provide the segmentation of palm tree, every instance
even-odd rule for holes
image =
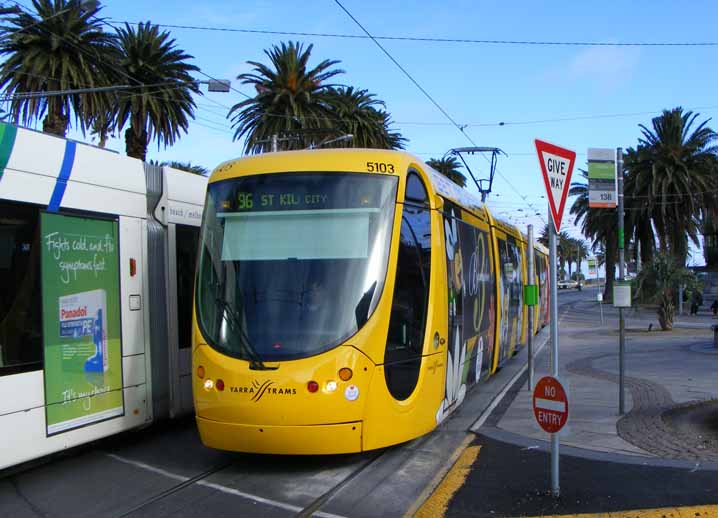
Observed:
[[[396,150],[400,149],[404,149],[407,141],[407,139],[402,136],[400,132],[392,128],[393,122],[389,113],[385,111],[380,111],[381,121],[387,140],[387,148]]]
[[[234,139],[245,138],[245,153],[258,153],[270,151],[273,136],[283,137],[283,149],[301,149],[307,147],[317,140],[318,135],[330,136],[336,134],[336,125],[331,120],[331,107],[328,99],[332,94],[332,88],[336,86],[325,82],[344,71],[331,68],[340,62],[335,60],[324,60],[312,69],[307,68],[313,45],[306,47],[297,42],[283,43],[279,46],[264,51],[271,63],[270,67],[258,62],[248,61],[254,68],[253,72],[241,74],[237,78],[242,84],[254,86],[257,95],[232,106],[228,114],[235,130]]]
[[[713,173],[718,170],[716,154],[718,149],[714,144],[716,133],[707,126],[708,120],[703,121],[695,129],[691,128],[699,115],[678,107],[652,119],[651,129],[639,124],[642,134],[636,151],[629,150],[628,155],[633,160],[629,163],[631,195],[644,200],[643,221],[648,214],[658,236],[661,248],[671,253],[678,261],[683,266],[687,258],[689,237],[697,246],[701,212],[705,204],[705,193],[712,191],[716,185]],[[644,227],[641,237],[648,231]]]
[[[697,288],[697,280],[694,273],[681,265],[676,258],[665,252],[660,252],[642,269],[637,278],[638,289],[635,298],[645,298],[658,304],[657,312],[660,325],[663,331],[672,329],[675,312],[675,307],[674,303],[679,286],[684,286],[690,291]]]
[[[457,184],[462,187],[466,187],[467,179],[460,171],[462,167],[455,156],[449,156],[438,159],[433,158],[428,160],[426,163],[431,167]]]
[[[581,267],[583,260],[588,258],[589,251],[587,246],[584,240],[575,238],[571,240],[573,241],[577,266],[576,270],[579,276],[579,285],[580,287],[581,275]]]
[[[570,279],[571,271],[570,266],[572,261],[571,250],[575,249],[575,245],[572,245],[572,238],[564,231],[556,235],[556,248],[558,268],[557,274],[559,278],[563,277],[566,271],[565,268],[567,261],[569,266],[568,276]],[[537,241],[549,249],[549,228],[548,224],[545,224],[538,237]]]
[[[35,119],[43,118],[43,131],[60,136],[65,136],[72,114],[84,132],[91,114],[98,111],[106,98],[101,94],[71,94],[44,96],[43,92],[72,90],[111,85],[112,70],[117,56],[115,37],[102,30],[103,20],[97,17],[100,10],[98,6],[82,9],[76,0],[33,0],[34,14],[18,9],[5,8],[3,14],[9,15],[4,20],[5,24],[0,27],[0,54],[6,58],[0,69],[0,86],[6,96],[16,96],[20,94],[40,94],[35,96],[15,98],[10,102],[10,112],[15,122],[28,125]]]
[[[576,196],[569,213],[575,216],[574,224],[581,224],[582,234],[592,241],[593,251],[604,250],[605,258],[606,283],[603,297],[606,302],[612,301],[613,281],[614,281],[618,243],[617,222],[616,209],[591,209],[588,205],[588,173],[584,170],[578,170],[584,181],[572,182],[569,191],[569,196]]]
[[[640,256],[635,259],[645,265],[652,261],[656,248],[656,240],[652,222],[652,204],[649,199],[646,181],[649,175],[640,174],[641,170],[646,168],[647,159],[646,158],[647,152],[646,148],[640,147],[638,149],[628,148],[624,155],[624,169],[626,173],[624,186],[625,226],[625,232],[626,238],[640,244]]]
[[[561,272],[565,272],[564,267],[568,264],[568,277],[570,280],[571,274],[571,265],[574,259],[573,253],[575,249],[572,239],[566,231],[561,231],[557,237],[557,252]]]
[[[403,148],[404,139],[398,133],[398,140],[392,134],[390,119],[385,109],[385,103],[364,89],[356,89],[350,86],[342,86],[328,89],[327,103],[330,110],[330,120],[336,129],[336,138],[347,134],[352,135],[352,139],[348,141],[337,142],[334,147],[342,145],[346,147],[388,149]]]
[[[209,170],[204,167],[190,162],[172,161],[163,161],[158,165],[169,167],[187,172],[198,175],[206,176],[209,174]]]
[[[186,61],[193,57],[176,47],[168,32],[160,32],[159,27],[148,23],[139,23],[136,30],[128,24],[118,30],[118,39],[122,55],[119,61],[119,71],[132,85],[142,85],[128,94],[117,95],[116,114],[116,127],[121,130],[129,121],[129,128],[125,131],[126,155],[145,160],[148,143],[154,139],[165,146],[171,145],[179,138],[182,131],[187,132],[189,119],[194,117],[195,104],[191,93],[199,93],[199,88],[190,73],[200,69]]]

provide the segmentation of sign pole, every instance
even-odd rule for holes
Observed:
[[[551,295],[550,296],[550,318],[551,350],[551,373],[554,378],[558,377],[558,319],[557,296],[557,261],[556,238],[556,231],[552,223],[549,223],[549,235],[550,279],[549,283]],[[560,494],[559,479],[559,449],[560,441],[557,433],[551,433],[551,491],[553,496],[557,498]]]
[[[544,430],[551,434],[551,490],[554,497],[560,496],[559,479],[559,437],[557,433],[566,422],[568,405],[566,395],[558,379],[558,341],[557,254],[556,235],[560,231],[562,216],[570,186],[573,167],[576,159],[576,152],[536,139],[535,143],[548,200],[549,229],[550,288],[551,371],[554,388],[559,387],[562,395],[557,407],[551,387],[543,387],[549,392],[544,395],[555,402],[548,404],[549,410],[560,410],[552,414],[548,413],[548,417],[556,426],[545,427],[541,420],[547,416],[546,411],[536,412],[537,419]],[[538,400],[546,397],[537,398],[535,391],[534,396],[535,412],[539,403],[546,405]],[[537,385],[537,390],[542,387],[544,378]]]
[[[528,313],[528,390],[532,392],[533,388],[534,367],[533,363],[534,357],[533,348],[534,310],[535,306],[530,305]],[[534,232],[533,225],[529,224],[527,229],[528,237],[528,254],[527,262],[528,278],[527,285],[535,285],[535,273],[534,269],[535,265],[534,252]]]
[[[617,164],[618,204],[618,241],[619,263],[619,278],[622,284],[625,280],[624,219],[624,197],[623,174],[623,157],[622,148],[618,147],[616,152]],[[623,307],[619,307],[619,415],[623,415],[625,411],[625,325]]]

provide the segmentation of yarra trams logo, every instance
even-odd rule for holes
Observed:
[[[291,396],[296,395],[296,388],[281,388],[276,387],[274,382],[270,380],[265,381],[261,383],[255,379],[250,386],[231,386],[230,391],[234,393],[246,393],[252,395],[251,400],[256,403],[266,395],[276,396],[280,395],[285,396]]]

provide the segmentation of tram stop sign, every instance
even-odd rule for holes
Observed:
[[[566,423],[568,416],[568,400],[566,392],[560,382],[556,378],[549,376],[545,376],[539,380],[535,387],[533,395],[533,409],[535,417],[540,427],[545,431],[549,433],[556,433],[560,431]]]

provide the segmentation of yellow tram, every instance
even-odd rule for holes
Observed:
[[[526,238],[514,227],[495,219],[477,199],[407,152],[346,149],[271,153],[224,162],[212,173],[209,183],[200,240],[193,329],[193,391],[198,427],[204,445],[233,451],[290,454],[319,454],[357,452],[401,443],[431,431],[460,404],[469,388],[487,378],[526,341],[528,312],[522,300],[526,274]],[[542,308],[535,308],[537,328],[547,322],[547,267],[545,251],[538,246],[535,262]]]

